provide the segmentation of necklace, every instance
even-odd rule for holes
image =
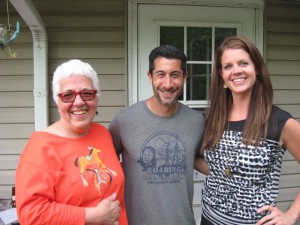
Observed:
[[[232,155],[231,155],[239,144],[238,140],[238,136],[239,136],[237,133],[233,135],[236,137],[234,139],[235,143],[233,147],[229,149],[227,153],[226,154],[227,158],[226,160],[226,164],[224,170],[224,175],[226,178],[230,178],[228,177],[232,176],[233,172],[230,166],[229,167],[229,162],[232,158]]]
[[[230,177],[232,173],[230,168],[228,164],[228,163],[230,159],[231,158],[227,158],[226,165],[224,171],[224,172],[225,177]]]

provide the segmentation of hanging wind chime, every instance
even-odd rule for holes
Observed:
[[[14,40],[17,36],[19,33],[20,28],[19,21],[16,22],[16,27],[15,31],[11,30],[10,19],[9,15],[9,11],[8,0],[6,0],[6,4],[7,18],[7,25],[4,24],[0,24],[0,48],[6,52],[6,56],[9,57],[16,58],[17,54],[18,53],[14,52],[12,54],[9,44],[14,41]]]

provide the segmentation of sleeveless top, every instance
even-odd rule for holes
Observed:
[[[286,150],[284,146],[281,146],[279,142],[282,129],[288,119],[293,117],[291,115],[275,106],[273,106],[269,122],[268,130],[266,139],[261,141],[260,146],[256,147],[252,146],[247,146],[242,143],[242,130],[245,124],[245,120],[240,121],[228,122],[228,130],[224,131],[223,135],[218,144],[214,149],[208,149],[204,151],[204,156],[209,166],[210,173],[207,177],[202,190],[203,216],[214,224],[223,225],[231,225],[254,224],[266,214],[257,214],[256,210],[264,205],[276,205],[276,199],[278,192],[279,179],[281,171],[281,165],[283,156]]]

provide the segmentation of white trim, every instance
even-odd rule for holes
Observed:
[[[35,123],[35,130],[41,130],[47,127],[49,123],[48,90],[48,81],[47,76],[48,66],[47,59],[48,49],[48,45],[45,26],[38,12],[30,0],[9,0],[29,27],[32,33],[33,37],[34,73],[34,88],[33,92],[34,96]]]
[[[137,65],[137,2],[132,1],[128,1],[128,99],[128,104],[131,105],[137,102],[138,97],[137,92],[138,94]]]
[[[265,1],[261,0],[261,4],[259,6],[261,7],[256,7],[256,30],[255,39],[256,37],[255,44],[256,46],[263,56],[264,54],[264,2]]]
[[[137,29],[138,23],[138,13],[137,9],[139,4],[157,4],[155,5],[164,4],[189,5],[193,5],[218,6],[255,8],[256,12],[256,18],[255,43],[257,47],[261,52],[263,56],[263,42],[264,38],[263,34],[263,20],[264,4],[264,0],[128,0],[128,99],[129,105],[135,104],[138,100],[138,57],[137,59],[138,51],[137,35],[138,33]]]
[[[187,5],[196,5],[215,6],[226,6],[231,7],[229,6],[240,7],[262,7],[264,4],[263,0],[128,0],[129,3],[137,4],[141,3],[148,4],[168,4]]]

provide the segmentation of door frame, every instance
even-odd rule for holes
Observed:
[[[127,28],[128,31],[127,36],[128,49],[127,56],[128,63],[127,67],[128,81],[128,104],[131,105],[138,101],[138,47],[138,4],[148,4],[159,5],[161,4],[180,5],[211,6],[239,7],[245,8],[254,8],[256,13],[255,28],[255,44],[263,55],[263,42],[264,38],[263,21],[264,4],[264,0],[191,0],[136,0],[128,0],[127,11],[127,17],[128,21]]]

